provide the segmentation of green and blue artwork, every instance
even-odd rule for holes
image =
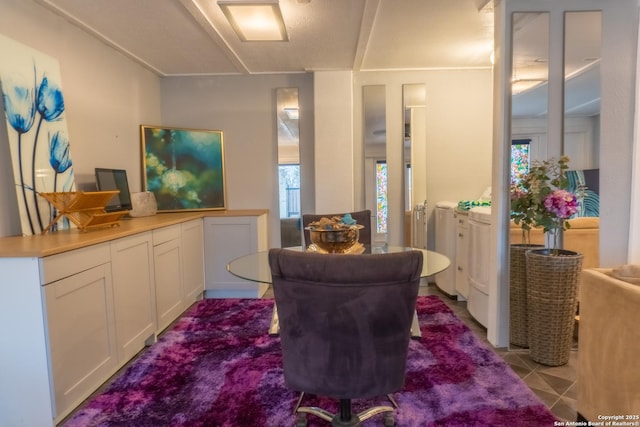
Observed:
[[[142,125],[141,132],[143,157],[144,183],[145,190],[154,193],[159,211],[175,211],[209,209],[225,209],[225,192],[223,135],[222,131],[186,129],[150,126]]]

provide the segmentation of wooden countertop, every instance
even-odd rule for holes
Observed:
[[[260,216],[269,212],[265,209],[244,210],[205,211],[161,213],[151,216],[120,220],[118,226],[92,228],[84,232],[78,229],[65,230],[51,233],[29,236],[13,236],[0,238],[0,257],[44,257],[109,241],[147,231],[180,223],[199,218],[214,217]]]

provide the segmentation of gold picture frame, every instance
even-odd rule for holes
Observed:
[[[142,166],[144,191],[152,192],[156,198],[158,210],[167,212],[197,210],[226,210],[226,201],[223,132],[218,130],[207,130],[141,125],[140,130],[142,149]]]

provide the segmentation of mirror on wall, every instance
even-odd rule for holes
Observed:
[[[404,194],[405,215],[404,220],[404,245],[426,249],[427,240],[426,193],[426,119],[425,107],[426,99],[426,89],[424,84],[403,84],[403,110],[404,124],[403,128]]]
[[[365,197],[365,208],[372,211],[372,242],[387,242],[388,198],[388,175],[386,150],[387,146],[386,123],[386,90],[385,85],[367,85],[362,87],[363,105],[363,126],[364,181]]]
[[[528,172],[530,165],[533,160],[546,158],[548,137],[548,110],[549,94],[548,90],[549,68],[549,13],[532,12],[512,14],[512,59],[511,82],[511,137],[509,143],[511,148],[510,167],[510,183],[517,182],[519,175]],[[510,256],[509,305],[509,347],[513,349],[528,348],[528,321],[525,264],[525,247],[512,245],[544,243],[536,240],[526,241],[519,225],[509,229]]]
[[[517,174],[528,171],[529,163],[533,160],[546,158],[547,142],[548,81],[549,75],[548,63],[549,51],[549,14],[541,12],[519,12],[512,15],[512,62],[511,85],[512,100],[511,105],[511,141],[512,147],[511,178],[515,179]]]
[[[563,154],[570,158],[570,170],[568,175],[571,191],[579,195],[581,204],[578,216],[599,218],[599,159],[600,99],[601,11],[565,12],[565,44],[564,59],[565,63],[564,114],[564,131]],[[591,267],[599,267],[599,261],[594,254],[586,252],[586,266]],[[573,243],[570,238],[566,243],[570,245]]]
[[[563,109],[561,120],[563,127],[560,152],[570,158],[568,175],[573,191],[579,191],[587,196],[582,202],[581,216],[593,216],[596,222],[599,210],[598,191],[600,108],[600,89],[601,11],[564,12],[562,38],[563,61],[550,70],[548,61],[550,40],[549,12],[520,12],[512,14],[511,172],[510,177],[512,183],[520,173],[527,172],[532,161],[548,159],[555,151],[557,141],[549,141],[548,130],[549,93],[548,86],[549,75],[564,77]],[[566,232],[563,241],[563,248],[580,252],[584,255],[583,268],[598,266],[598,225],[581,230],[579,239],[574,239],[570,230]],[[510,285],[510,348],[526,348],[526,332],[519,317],[523,315],[522,300]],[[510,234],[510,244],[523,243],[521,228],[513,228]],[[531,244],[544,244],[544,237],[540,236],[531,240]]]
[[[302,237],[299,221],[301,215],[300,202],[300,162],[299,139],[299,117],[298,88],[276,88],[276,114],[278,154],[279,200],[281,247],[300,246]]]

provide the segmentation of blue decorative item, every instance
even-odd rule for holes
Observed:
[[[346,213],[342,218],[342,223],[346,225],[354,225],[356,224],[356,220],[352,218],[351,214],[350,213]]]
[[[0,138],[9,144],[17,194],[22,233],[26,235],[39,234],[56,215],[46,200],[39,196],[39,193],[62,192],[74,191],[74,177],[67,133],[67,126],[64,118],[65,104],[60,82],[60,67],[56,60],[24,45],[0,35],[0,79],[4,109],[7,123],[7,135]],[[53,229],[69,228],[69,223],[62,220]]]

